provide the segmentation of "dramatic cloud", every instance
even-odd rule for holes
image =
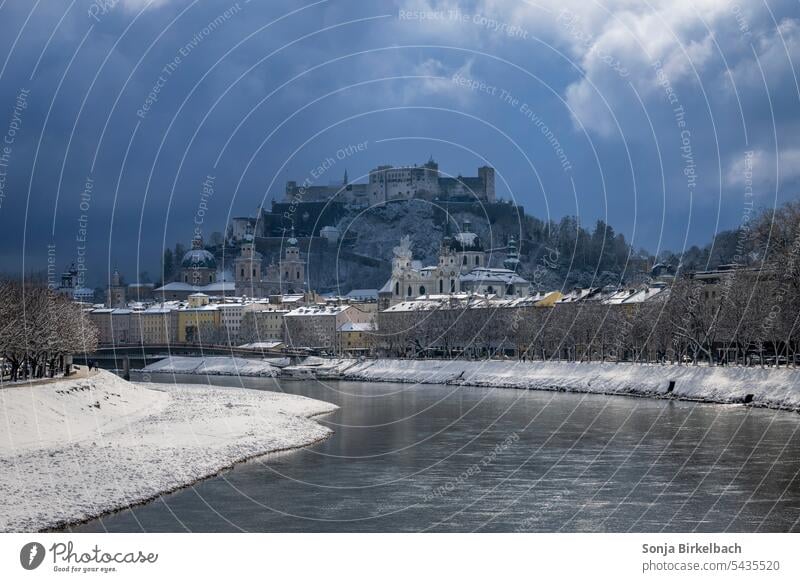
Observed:
[[[780,201],[797,196],[800,92],[794,65],[800,55],[800,10],[794,1],[752,2],[637,0],[375,0],[237,2],[229,0],[121,0],[117,4],[78,0],[76,4],[10,1],[0,7],[0,134],[9,130],[21,90],[30,91],[18,119],[5,177],[0,219],[4,265],[13,270],[46,268],[50,245],[55,245],[58,269],[75,258],[78,223],[86,214],[95,281],[102,282],[111,265],[119,264],[131,275],[141,270],[157,271],[162,247],[192,236],[203,182],[214,174],[217,187],[203,231],[223,230],[228,216],[247,214],[281,196],[286,179],[302,180],[309,170],[345,144],[367,141],[370,147],[346,162],[352,178],[381,163],[422,163],[433,153],[446,173],[467,175],[487,160],[497,167],[500,196],[514,199],[535,215],[556,219],[571,213],[587,224],[601,217],[640,246],[655,250],[708,241],[714,229],[736,226],[742,202],[742,163],[750,151],[758,199]],[[89,203],[83,199],[89,179],[94,187]]]

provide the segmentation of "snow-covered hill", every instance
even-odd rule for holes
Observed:
[[[332,431],[309,418],[337,409],[334,405],[302,397],[271,392],[230,388],[213,388],[195,385],[132,384],[104,371],[90,378],[0,389],[0,531],[33,531],[79,521],[141,502],[212,475],[236,463],[266,453],[308,445],[330,435]]]

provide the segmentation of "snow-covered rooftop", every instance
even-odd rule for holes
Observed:
[[[511,284],[523,284],[528,282],[513,271],[507,269],[497,268],[476,268],[468,273],[460,276],[459,279],[462,282],[496,283]]]
[[[239,348],[250,349],[274,349],[284,345],[283,341],[276,340],[272,341],[267,341],[253,342],[245,344],[238,346]]]
[[[371,323],[361,323],[347,322],[339,327],[339,331],[344,332],[368,332],[374,330],[374,325]]]
[[[378,294],[378,289],[354,289],[345,295],[346,298],[355,299],[360,299],[377,300]]]
[[[299,307],[285,314],[285,317],[319,316],[326,315],[337,315],[345,311],[351,307],[348,305],[309,305]]]

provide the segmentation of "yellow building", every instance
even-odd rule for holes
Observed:
[[[216,343],[221,329],[221,313],[216,305],[210,305],[208,296],[199,293],[189,296],[189,307],[178,311],[178,343]]]
[[[131,343],[139,345],[166,345],[177,341],[176,329],[177,311],[168,308],[152,307],[144,311],[133,311],[130,316],[130,331]]]
[[[552,291],[554,292],[540,293],[535,297],[543,297],[535,302],[534,307],[553,307],[558,301],[562,299],[563,295],[562,293],[557,291]]]
[[[349,322],[340,326],[338,330],[339,340],[339,347],[340,353],[355,353],[368,351],[374,346],[375,340],[375,331],[373,323],[355,323]]]

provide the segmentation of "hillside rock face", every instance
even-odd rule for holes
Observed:
[[[593,230],[586,230],[576,218],[566,217],[558,222],[546,222],[527,215],[522,207],[504,202],[491,203],[414,200],[389,202],[366,209],[353,209],[334,203],[299,203],[291,207],[290,215],[299,225],[297,231],[301,250],[307,261],[310,289],[345,293],[354,288],[380,288],[390,276],[392,251],[403,236],[408,235],[412,242],[414,259],[425,265],[436,264],[441,241],[448,232],[453,236],[463,230],[465,222],[469,222],[469,229],[478,235],[488,253],[488,267],[502,267],[509,241],[512,237],[519,245],[519,273],[541,291],[574,287],[598,287],[632,280],[645,274],[653,259],[643,252],[634,252],[623,236],[601,221],[596,222]],[[268,233],[258,239],[258,250],[264,254],[267,262],[278,260],[286,225],[279,221],[278,213],[285,205],[276,205],[271,213],[266,213],[264,223],[272,225]],[[334,226],[339,231],[339,241],[330,242],[319,236],[321,228]]]

